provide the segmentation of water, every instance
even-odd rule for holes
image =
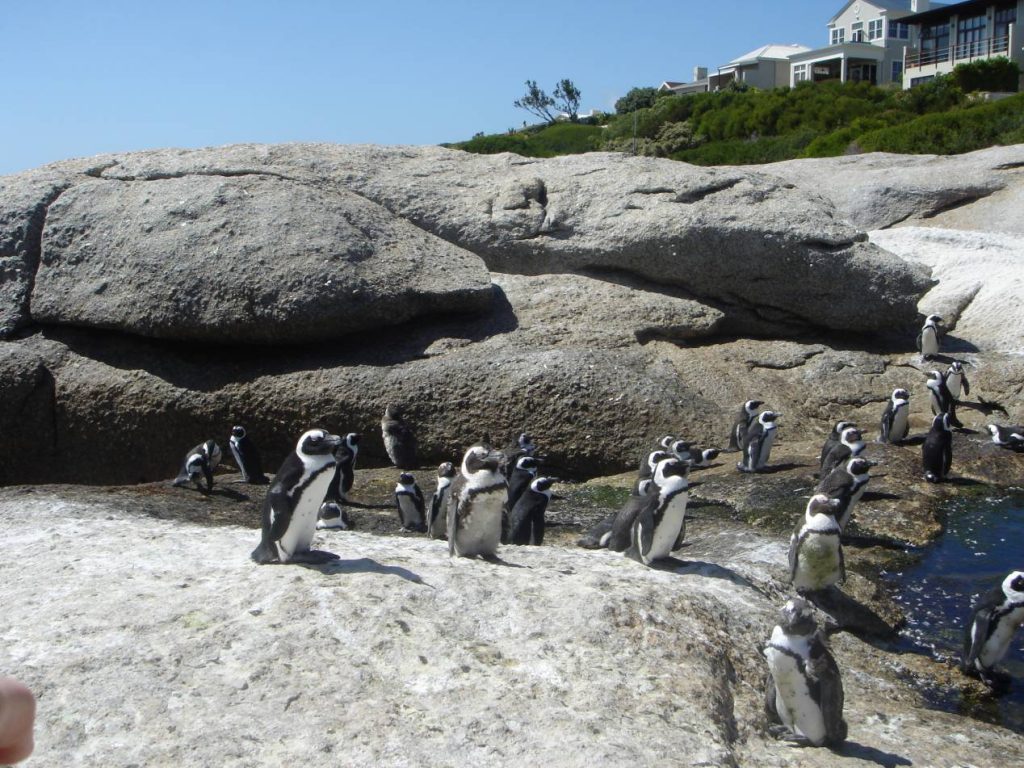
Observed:
[[[896,584],[897,601],[903,606],[909,621],[902,634],[904,646],[942,658],[959,659],[962,652],[964,626],[978,597],[993,587],[998,587],[1007,574],[1015,570],[1024,570],[1024,491],[1015,491],[1004,496],[989,499],[957,500],[947,508],[946,529],[942,537],[927,550],[921,561],[887,577]],[[1015,677],[1010,694],[995,700],[989,697],[976,701],[963,701],[958,697],[934,701],[937,705],[1024,732],[1024,631],[1023,627],[1015,636],[1000,667]]]

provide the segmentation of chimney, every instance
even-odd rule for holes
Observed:
[[[912,13],[917,13],[929,10],[930,3],[929,0],[910,0],[910,9]]]
[[[693,70],[693,79],[695,82],[708,78],[708,68],[706,67],[695,66]]]

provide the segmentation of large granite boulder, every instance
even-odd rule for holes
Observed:
[[[416,317],[441,312],[478,312],[486,307],[491,295],[489,275],[480,258],[420,230],[345,189],[324,190],[273,175],[195,176],[134,182],[89,179],[74,186],[49,207],[31,305],[36,322],[113,329],[142,336],[228,343],[309,343],[398,324]]]

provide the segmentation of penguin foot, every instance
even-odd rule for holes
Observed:
[[[1007,673],[999,671],[995,669],[989,669],[980,672],[979,676],[982,682],[991,689],[994,694],[1001,695],[1008,692],[1012,683],[1012,676]]]
[[[331,561],[340,559],[340,555],[331,552],[320,550],[307,550],[309,551],[292,554],[287,563],[294,563],[316,565],[320,565]]]
[[[736,468],[740,471],[746,473],[750,473],[754,471],[748,468],[741,463],[737,463]]]

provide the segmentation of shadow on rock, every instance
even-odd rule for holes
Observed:
[[[701,561],[687,561],[672,557],[668,557],[654,562],[650,567],[659,570],[668,571],[682,575],[695,575],[703,577],[723,579],[737,586],[746,587],[763,594],[761,589],[751,582],[731,569],[712,563]]]
[[[833,585],[825,590],[807,591],[803,596],[831,618],[835,625],[829,631],[848,631],[858,636],[893,639],[896,635],[896,628],[892,626],[871,609],[855,600]]]
[[[322,563],[301,565],[328,575],[355,574],[362,573],[397,576],[405,580],[418,585],[431,586],[417,574],[403,567],[383,565],[369,558],[360,558],[352,560],[337,559]]]
[[[851,741],[846,741],[838,748],[833,751],[837,754],[875,763],[886,768],[892,768],[896,766],[906,766],[913,765],[912,761],[904,757]]]
[[[785,472],[790,470],[810,467],[810,465],[792,462],[781,464],[766,466],[758,470],[756,474],[769,475],[781,472]]]

